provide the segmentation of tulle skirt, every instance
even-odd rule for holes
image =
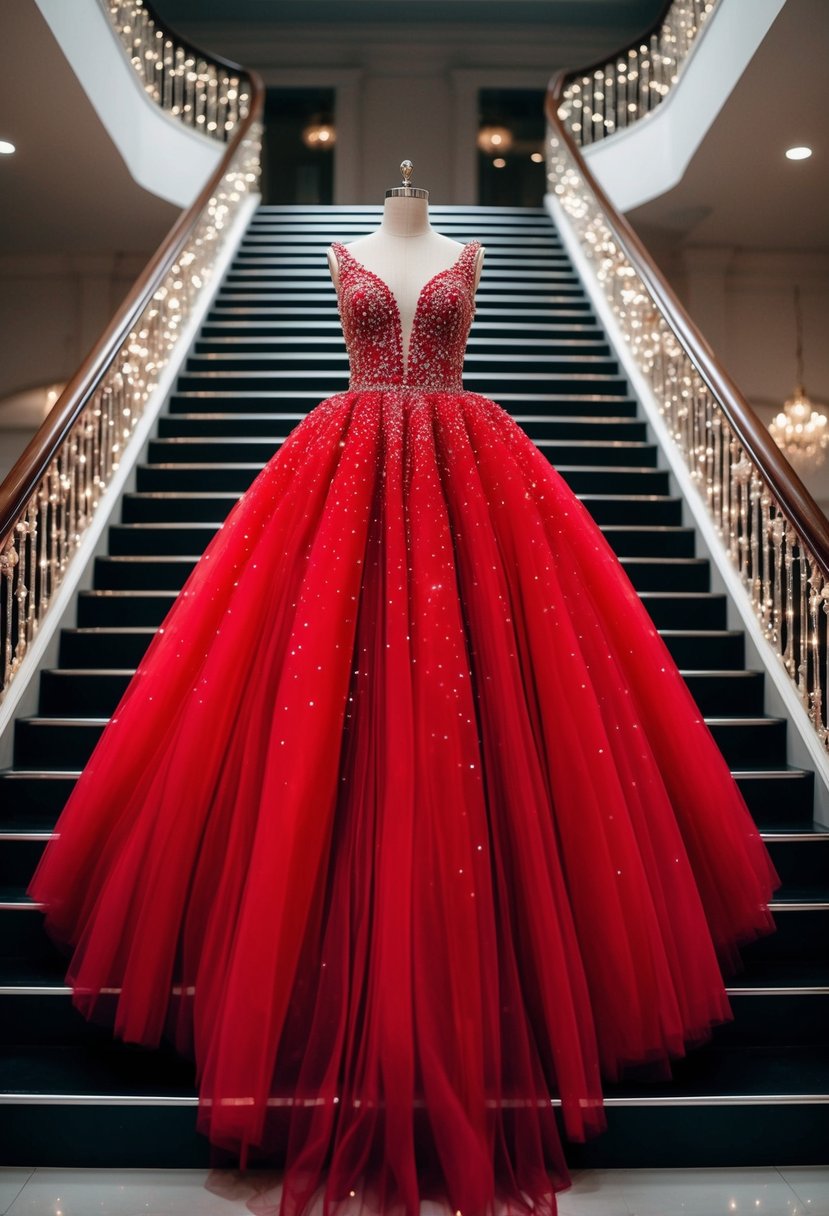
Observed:
[[[199,1130],[246,1165],[284,1164],[281,1216],[298,1216],[321,1194],[327,1213],[348,1206],[411,1216],[425,1197],[441,1197],[465,1216],[501,1211],[550,1213],[568,1180],[553,1099],[568,1137],[579,1141],[604,1127],[601,1082],[644,1060],[661,1070],[731,1016],[720,969],[738,963],[737,946],[774,927],[767,906],[777,878],[742,797],[662,639],[600,530],[558,473],[501,407],[477,393],[347,390],[321,403],[296,427],[219,529],[157,633],[63,812],[29,889],[47,910],[46,929],[68,954],[75,1006],[125,1040],[152,1047],[167,1039],[196,1062]]]

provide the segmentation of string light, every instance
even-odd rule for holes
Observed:
[[[215,139],[225,142],[238,124],[248,114],[251,99],[250,86],[241,74],[235,74],[224,66],[199,55],[190,48],[177,42],[160,28],[145,8],[142,0],[110,0],[109,11],[111,21],[148,96],[173,117]]]
[[[551,123],[547,136],[547,181],[608,302],[631,355],[651,389],[671,439],[710,514],[725,549],[735,567],[767,639],[780,658],[823,747],[829,750],[827,718],[829,682],[829,581],[822,566],[793,523],[786,506],[759,465],[749,455],[722,402],[697,369],[692,349],[687,348],[630,258],[624,244],[583,173],[581,157],[559,135],[560,128]],[[823,431],[824,424],[813,419],[813,434]],[[802,364],[799,360],[798,375],[802,388]]]
[[[160,374],[176,355],[188,319],[214,273],[217,257],[242,202],[258,185],[262,128],[256,123],[239,143],[230,164],[191,232],[189,242],[154,293],[96,387],[7,537],[0,539],[0,610],[3,625],[0,658],[0,691],[14,678],[112,477],[118,469],[127,444],[158,385]],[[110,4],[111,19],[152,99],[175,117],[201,129],[212,138],[225,140],[247,111],[250,99],[246,82],[221,66],[197,59],[158,30],[138,0],[124,4]]]
[[[587,74],[576,75],[566,86],[558,113],[578,143],[583,145],[595,142],[640,119],[666,97],[673,86],[697,36],[719,0],[674,0],[660,28],[648,40],[628,49],[626,53]]]

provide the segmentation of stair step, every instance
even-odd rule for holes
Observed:
[[[87,761],[106,723],[106,717],[61,717],[35,716],[16,720],[14,759],[15,766],[63,770],[67,768],[82,767]],[[732,767],[746,766],[752,763],[773,768],[786,764],[786,720],[758,715],[758,717],[706,718],[709,727],[724,756]]]
[[[799,829],[792,827],[763,830],[763,836],[784,886],[796,888],[803,884],[818,889],[829,889],[829,832],[814,825],[804,825]],[[29,883],[46,843],[52,836],[56,818],[55,814],[13,814],[10,807],[0,820],[0,886],[24,887]],[[122,681],[125,688],[128,680],[128,672]],[[0,789],[7,789],[6,784],[0,784]]]
[[[38,769],[9,769],[0,771],[0,822],[3,826],[11,821],[39,824],[46,822],[53,823],[65,804],[76,782],[78,770],[51,771]]]
[[[344,345],[339,349],[310,352],[295,349],[258,353],[227,351],[220,353],[191,354],[186,361],[183,375],[224,373],[232,375],[279,375],[297,370],[306,371],[310,361],[319,369],[317,374],[323,377],[347,373],[349,364]],[[523,376],[531,375],[541,377],[575,375],[617,375],[619,370],[618,359],[584,353],[539,353],[529,357],[512,354],[476,353],[473,348],[466,356],[465,366],[471,376],[487,371],[501,377],[513,371]]]
[[[333,282],[324,252],[322,257],[317,255],[296,259],[245,256],[236,258],[223,281],[223,285],[249,282],[272,281],[277,288],[295,283],[303,290],[317,286],[329,288]],[[485,292],[489,289],[510,289],[530,292],[561,283],[572,285],[583,291],[583,284],[566,258],[560,258],[556,264],[549,258],[540,259],[537,265],[525,258],[510,265],[507,259],[499,258],[488,262],[486,280],[480,283],[478,291]]]
[[[243,321],[230,319],[206,321],[200,331],[199,341],[223,340],[243,343],[242,349],[254,344],[258,347],[260,339],[294,341],[311,340],[326,337],[341,343],[343,339],[339,317],[299,318],[286,315],[270,320]],[[528,340],[532,342],[557,343],[605,342],[605,334],[597,322],[589,320],[559,320],[545,319],[520,323],[506,319],[499,321],[483,321],[476,315],[469,342],[479,346],[490,341]]]
[[[721,619],[723,627],[696,628],[691,625],[683,629],[664,626],[658,628],[675,662],[680,667],[703,666],[711,668],[738,669],[744,666],[744,636],[741,631],[724,629],[725,617],[725,603],[723,598],[709,594],[706,598],[710,614]],[[660,605],[653,595],[641,597],[653,619],[658,614]],[[692,602],[687,615],[695,625],[699,623]],[[719,607],[711,601],[717,600]]]
[[[150,522],[210,522],[224,519],[238,499],[238,493],[217,491],[212,492],[157,490],[126,493],[122,502],[122,516],[124,523]],[[622,526],[650,524],[654,526],[665,527],[680,525],[682,515],[682,499],[661,495],[646,495],[588,494],[578,495],[599,525],[616,523]]]
[[[640,598],[658,629],[724,630],[726,618],[726,597],[721,593],[702,591],[667,591],[645,590],[640,593]],[[685,660],[681,665],[686,666],[694,665]]]
[[[271,441],[284,437],[306,416],[305,412],[242,413],[229,411],[205,412],[187,414],[180,413],[161,416],[159,420],[159,439],[182,438],[186,439],[226,437],[235,438],[266,438]],[[640,420],[621,417],[581,416],[555,418],[526,415],[514,416],[514,420],[534,439],[593,440],[603,443],[612,440],[644,443],[646,439],[646,424]]]
[[[759,715],[752,717],[706,717],[706,722],[721,751],[732,768],[748,765],[759,760],[770,767],[778,768],[786,763],[786,719]]]
[[[294,369],[249,371],[241,370],[185,370],[177,377],[177,392],[216,390],[227,393],[279,391],[296,392],[312,387],[317,402],[348,389],[348,373],[344,363],[338,367],[309,370],[307,358],[302,366]],[[629,390],[626,378],[609,371],[588,372],[547,370],[533,371],[506,368],[502,371],[470,371],[463,374],[463,385],[467,391],[487,394],[500,403],[504,395],[511,392],[558,394],[595,393],[599,388],[605,396],[626,396]]]
[[[583,492],[577,495],[587,508],[595,521],[601,525],[613,523],[626,526],[633,524],[663,526],[680,525],[682,518],[682,500],[665,494],[653,493],[628,494]]]
[[[258,461],[225,463],[183,461],[140,465],[137,469],[137,487],[139,491],[158,490],[191,491],[196,490],[231,491],[238,495],[248,489],[264,465]],[[632,467],[593,467],[562,465],[557,470],[575,493],[606,492],[634,495],[647,494],[667,494],[668,476],[667,470]]]
[[[83,626],[147,626],[158,627],[173,604],[176,593],[172,590],[157,590],[147,592],[125,591],[81,591],[78,600],[78,625]]]
[[[301,356],[300,367],[319,357],[343,359],[347,355],[342,333],[324,332],[316,335],[303,333],[287,333],[243,338],[239,336],[202,336],[192,345],[193,356],[218,362],[225,358],[234,360],[232,366],[269,367],[272,359],[279,367],[287,355]],[[490,355],[524,361],[530,366],[547,367],[550,360],[560,360],[559,366],[585,358],[592,362],[598,359],[615,361],[608,343],[599,336],[589,338],[581,335],[564,339],[550,335],[534,337],[516,334],[509,335],[490,330],[485,336],[471,336],[466,347],[468,360],[477,360]]]
[[[271,414],[277,411],[296,422],[323,400],[323,393],[313,389],[238,390],[232,393],[210,387],[174,393],[170,400],[170,415],[208,413],[222,411]],[[593,417],[597,415],[634,418],[637,412],[636,402],[620,393],[584,392],[578,394],[530,391],[523,393],[499,393],[499,403],[515,416],[537,419],[541,422],[560,416]]]
[[[815,888],[825,887],[829,890],[829,830],[811,825],[798,830],[788,827],[767,831],[764,835],[770,854],[785,887],[800,884]]]
[[[264,298],[285,301],[294,298],[306,301],[329,302],[334,308],[336,299],[333,283],[327,270],[314,278],[310,273],[293,279],[286,274],[275,275],[269,272],[261,276],[228,274],[223,281],[217,299],[224,300]],[[489,301],[501,304],[512,303],[525,307],[535,304],[547,308],[559,302],[572,309],[582,302],[588,308],[589,302],[581,282],[572,276],[563,275],[544,281],[524,283],[512,273],[502,274],[496,282],[493,271],[493,282],[479,284],[476,302],[483,303]]]
[[[735,780],[756,822],[762,826],[772,824],[778,832],[783,825],[794,831],[813,832],[814,775],[811,771],[783,766],[778,771],[766,768],[759,770],[733,769]],[[0,824],[25,823],[40,827],[45,823],[53,823],[71,793],[79,770],[12,769],[0,771]],[[69,641],[82,642],[105,652],[110,641],[123,646],[124,634],[131,635],[136,644],[138,662],[152,637],[152,630],[69,630]]]
[[[822,1098],[829,1082],[826,1050],[817,1045],[795,1047],[710,1049],[692,1054],[705,1060],[692,1077],[686,1060],[677,1063],[670,1095],[633,1086],[607,1087],[608,1131],[585,1144],[567,1145],[571,1168],[765,1165],[772,1158],[779,1165],[812,1164],[824,1160],[829,1136],[829,1107]],[[0,1055],[0,1164],[45,1160],[53,1167],[206,1168],[212,1164],[206,1139],[195,1134],[196,1097],[192,1065],[167,1048],[149,1053],[135,1044],[90,1044],[35,1046],[6,1049]],[[698,1125],[704,1116],[705,1135],[701,1138]]]
[[[158,588],[150,590],[121,588],[81,591],[78,600],[78,624],[82,626],[151,625],[157,627],[171,607],[176,593],[174,588]],[[658,629],[724,631],[726,608],[725,595],[710,592],[646,591],[640,592],[640,598]],[[706,659],[705,666],[731,666],[730,661],[711,663]],[[687,646],[682,666],[695,665],[687,661]],[[720,648],[736,645],[723,641]]]
[[[130,554],[102,556],[95,558],[94,577],[96,590],[146,589],[151,590],[180,590],[198,560],[198,554]],[[676,557],[621,557],[619,561],[636,590],[687,590],[706,591],[709,585],[710,573],[707,559]]]
[[[58,669],[49,669],[41,671],[39,713],[48,716],[111,716],[126,689],[135,669],[130,667],[116,668],[74,668],[66,666]]]
[[[737,715],[742,716],[756,716],[762,714],[764,701],[764,672],[753,670],[711,670],[707,671],[682,671],[683,676],[698,706],[703,714],[711,716]]]
[[[208,521],[186,523],[181,521],[134,522],[110,526],[109,531],[109,552],[112,556],[166,554],[200,554],[221,525],[220,518]],[[623,557],[654,557],[693,558],[695,535],[693,529],[678,527],[645,527],[606,525],[601,529],[616,553]]]
[[[762,1047],[819,1044],[825,1033],[825,1021],[829,1008],[829,963],[804,961],[791,963],[760,962],[726,983],[735,1019],[715,1029],[714,1042],[718,1047]],[[106,1049],[112,1043],[109,1028],[87,1021],[71,1002],[72,991],[65,978],[66,960],[56,952],[53,956],[31,959],[0,958],[0,1041],[20,1046],[99,1045]]]
[[[181,463],[215,462],[218,456],[228,463],[259,463],[263,465],[273,456],[282,440],[273,438],[212,436],[178,436],[153,439],[149,445],[149,463]],[[604,442],[599,440],[538,438],[537,444],[553,465],[621,466],[656,467],[656,449],[655,444],[624,440],[612,440]]]
[[[143,624],[123,625],[123,616],[132,614],[133,598],[139,598],[136,615],[155,616],[158,624],[173,602],[172,593],[164,592],[148,596],[140,593],[87,593],[83,605],[81,628],[63,629],[61,636],[60,663],[72,666],[134,667],[139,662],[151,640],[155,626],[151,620]],[[741,632],[722,629],[702,630],[661,629],[659,631],[679,667],[703,666],[720,670],[737,670],[743,665],[743,636]],[[652,597],[643,596],[643,601],[648,604]]]
[[[695,546],[695,533],[693,528],[674,525],[659,525],[645,526],[610,524],[600,525],[603,535],[618,556],[633,557],[654,557],[658,556],[690,558],[694,556]]]
[[[48,669],[41,672],[39,712],[45,715],[59,716],[64,715],[96,716],[112,714],[126,688],[135,667],[76,667],[66,665],[56,669]],[[758,671],[715,671],[686,671],[682,674],[702,712],[713,715],[738,714],[762,714],[764,674]]]
[[[762,824],[784,824],[793,829],[802,828],[810,829],[812,825],[815,775],[813,771],[782,765],[774,770],[768,768],[758,769],[732,767],[732,772],[743,796],[756,822]]]

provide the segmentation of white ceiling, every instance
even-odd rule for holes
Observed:
[[[644,240],[662,248],[707,245],[773,250],[829,250],[829,126],[826,79],[829,62],[829,3],[825,0],[788,0],[704,140],[679,185],[666,194],[628,213]],[[799,163],[785,159],[785,149],[803,144],[813,147],[813,157]]]
[[[0,139],[10,139],[18,149],[12,156],[0,156],[0,197],[2,204],[0,255],[118,253],[151,252],[178,216],[178,210],[137,186],[114,147],[33,0],[5,0],[1,2],[3,35],[0,41]]]

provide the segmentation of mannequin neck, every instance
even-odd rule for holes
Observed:
[[[422,235],[431,231],[428,213],[428,200],[421,198],[408,198],[404,196],[392,196],[385,199],[380,231],[387,235],[395,237],[410,237]]]

